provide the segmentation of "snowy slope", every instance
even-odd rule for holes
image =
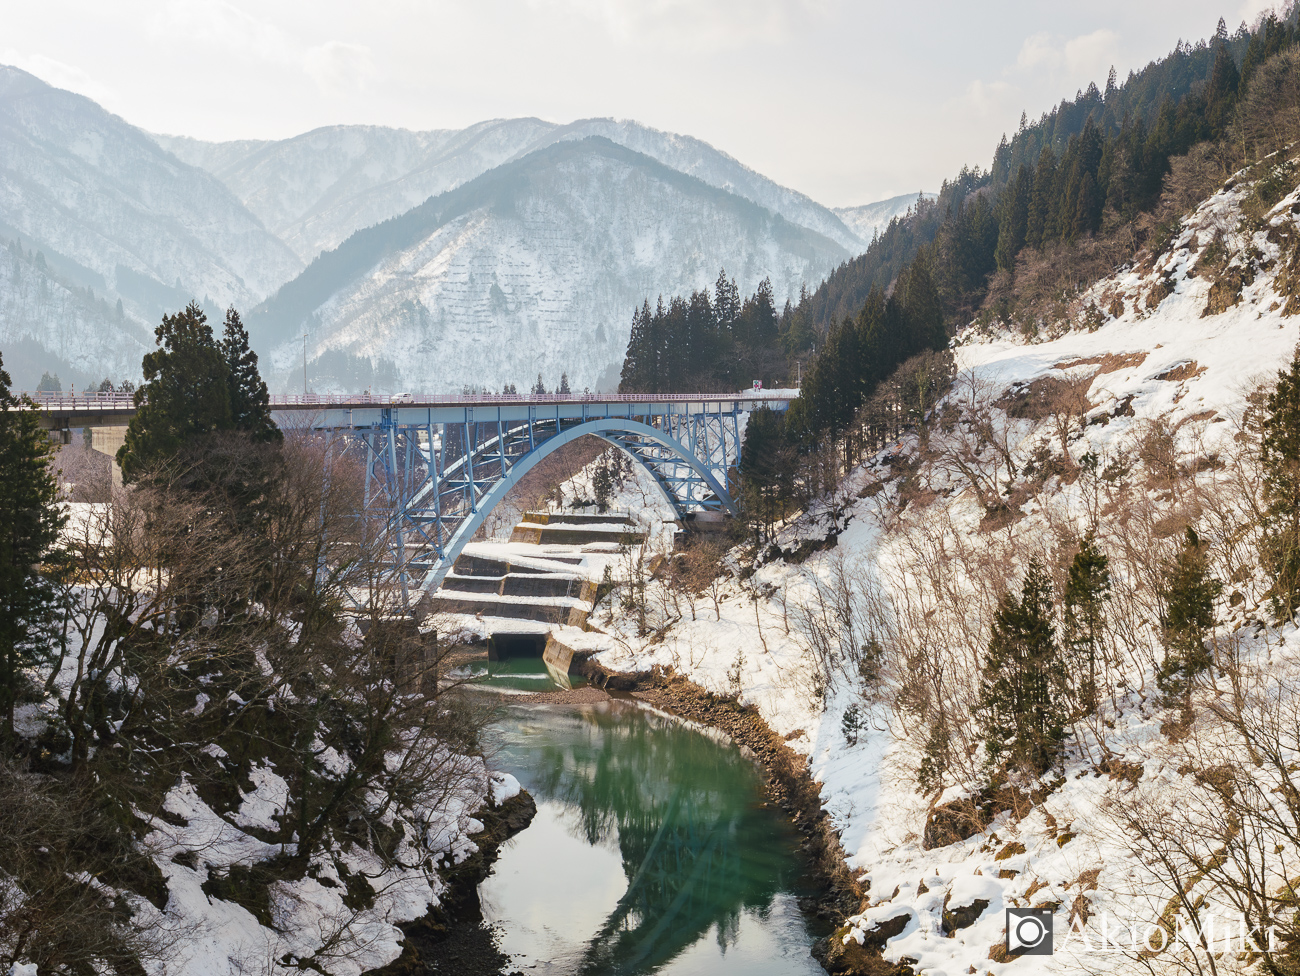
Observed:
[[[142,356],[154,345],[152,333],[132,314],[118,314],[115,303],[108,303],[109,293],[97,289],[89,293],[73,279],[58,272],[40,251],[12,240],[5,246],[0,241],[0,353],[15,390],[34,390],[44,371],[58,376],[64,388],[83,390],[107,378],[118,384],[126,378],[139,382]]]
[[[868,204],[851,207],[834,208],[834,213],[865,243],[869,243],[875,235],[884,230],[894,217],[903,217],[916,203],[919,196],[929,199],[935,199],[937,195],[930,193],[905,194]]]
[[[263,297],[296,272],[301,265],[294,255],[259,223],[217,179],[159,149],[148,136],[83,97],[51,87],[18,69],[0,66],[0,218],[7,232],[58,253],[101,277],[107,287],[123,293],[146,286],[128,284],[129,275],[143,276],[162,288],[175,285],[218,303],[244,303]]]
[[[660,131],[629,120],[591,119],[560,125],[532,118],[484,121],[462,130],[413,131],[372,126],[328,126],[283,141],[208,143],[184,137],[154,136],[158,143],[184,160],[212,172],[306,261],[341,243],[353,232],[402,213],[431,197],[455,188],[493,168],[558,142],[601,136],[750,201],[833,240],[855,254],[866,245],[836,215],[804,195],[777,184],[699,139]]]
[[[1289,362],[1300,336],[1300,319],[1282,314],[1292,290],[1299,189],[1277,204],[1261,228],[1242,220],[1240,204],[1248,185],[1220,191],[1189,217],[1168,249],[1095,284],[1074,300],[1070,319],[1036,336],[968,329],[955,345],[960,377],[948,402],[955,408],[984,411],[985,431],[1006,447],[1017,474],[1006,486],[1010,517],[991,522],[953,458],[963,422],[935,430],[924,450],[913,435],[852,473],[837,493],[842,512],[823,507],[788,524],[778,540],[788,554],[803,539],[822,539],[833,517],[841,530],[836,545],[799,563],[769,550],[752,577],[727,580],[718,620],[708,600],[652,641],[637,637],[633,622],[616,617],[607,627],[620,645],[599,658],[606,665],[630,670],[668,664],[723,695],[740,691],[794,747],[807,754],[853,871],[869,889],[862,909],[839,937],[882,946],[884,959],[927,973],[1196,972],[1188,954],[1142,958],[1129,943],[1173,922],[1178,893],[1155,850],[1125,825],[1140,816],[1155,832],[1203,817],[1187,836],[1208,845],[1223,821],[1202,770],[1235,767],[1243,754],[1208,706],[1227,684],[1198,692],[1190,740],[1168,731],[1176,713],[1160,705],[1153,675],[1164,650],[1145,572],[1174,552],[1189,521],[1211,547],[1212,572],[1228,583],[1217,606],[1216,654],[1259,677],[1260,708],[1270,708],[1279,683],[1284,715],[1300,705],[1300,634],[1293,625],[1271,626],[1248,526],[1257,469],[1244,422],[1248,394]],[[942,795],[922,794],[916,776],[933,721],[918,720],[898,696],[922,658],[942,663],[948,714],[960,717],[969,708],[997,595],[1018,583],[1030,556],[1067,566],[1077,539],[1094,524],[1115,581],[1108,617],[1116,633],[1096,717],[1073,724],[1062,773],[1039,782],[1044,794],[1016,814],[1005,810],[966,840],[926,844],[929,813],[981,789],[980,751],[958,751]],[[1056,954],[1007,959],[1003,908],[1032,906],[1054,912]],[[1087,397],[1067,424],[1007,409],[1035,380],[1075,381]],[[850,659],[818,686],[820,636],[850,651],[872,637],[888,645],[882,686],[864,685]],[[1197,911],[1236,918],[1225,894],[1190,866],[1184,878]],[[1294,845],[1281,836],[1260,838],[1278,883],[1297,874]],[[987,436],[963,462],[996,470],[999,462]],[[863,715],[858,740],[851,745],[841,722],[851,705]],[[1100,953],[1101,925],[1124,946]],[[978,723],[964,727],[960,744],[978,744]],[[1074,463],[1041,468],[1065,449]],[[1095,477],[1086,472],[1089,454],[1098,458]],[[1218,971],[1240,971],[1221,958]]]
[[[15,381],[24,386],[32,371],[64,369],[64,383],[81,376],[139,377],[141,326],[155,323],[159,314],[198,297],[215,310],[229,303],[250,306],[297,272],[302,264],[216,178],[169,155],[141,132],[82,96],[56,89],[15,68],[0,66],[0,244],[22,249],[26,265],[0,277],[0,349],[30,364]]]
[[[805,282],[815,281],[848,255],[838,244],[737,196],[715,188],[602,138],[564,141],[500,167],[381,226],[357,234],[336,251],[328,253],[247,320],[254,341],[271,350],[272,385],[295,384],[305,327],[313,382],[318,390],[355,388],[453,390],[465,385],[529,384],[540,372],[553,384],[564,371],[575,388],[613,388],[626,346],[632,310],[648,296],[688,293],[712,282],[724,265],[745,294],[770,275],[778,304]]]

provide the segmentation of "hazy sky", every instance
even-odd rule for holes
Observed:
[[[878,2],[871,0],[250,0],[0,0],[0,60],[87,95],[144,129],[215,139],[284,137],[331,123],[365,123],[425,129],[459,127],[491,117],[535,116],[556,121],[610,115],[700,137],[759,171],[828,205],[851,205],[936,186],[964,163],[987,165],[1001,132],[1015,128],[1023,109],[1033,117],[1093,80],[1101,86],[1112,63],[1121,76],[1168,52],[1178,40],[1206,37],[1222,15],[1232,29],[1270,5],[1266,0],[1090,0],[1086,2]]]

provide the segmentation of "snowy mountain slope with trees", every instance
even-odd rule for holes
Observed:
[[[100,380],[107,373],[138,376],[140,324],[153,325],[163,310],[176,307],[196,296],[217,305],[256,302],[300,269],[302,263],[216,179],[161,150],[149,137],[84,97],[53,88],[17,68],[0,67],[0,238],[32,254],[25,270],[0,277],[0,302],[8,313],[0,319],[0,340],[8,350],[22,345],[43,369],[65,363]]]
[[[447,649],[404,613],[404,592],[385,560],[392,539],[381,525],[366,525],[364,471],[309,434],[278,431],[242,325],[231,310],[219,339],[195,303],[161,323],[160,347],[146,357],[146,403],[132,418],[120,456],[126,487],[102,485],[102,501],[68,511],[37,412],[14,399],[0,363],[0,514],[9,527],[0,584],[0,853],[0,970],[215,975],[292,969],[355,976],[413,954],[404,930],[437,908],[454,873],[482,870],[475,856],[529,819],[532,806],[512,777],[489,772],[479,738],[492,713],[448,676]]]
[[[301,361],[301,331],[309,331],[308,350],[317,389],[363,388],[449,390],[468,385],[524,384],[541,373],[552,383],[565,372],[574,388],[615,389],[634,310],[650,294],[689,290],[712,282],[725,257],[729,274],[748,292],[769,276],[777,307],[805,281],[814,280],[848,256],[836,243],[756,205],[602,138],[558,143],[492,171],[385,224],[363,231],[321,258],[249,317],[250,330],[271,353],[271,382],[290,386]]]
[[[19,389],[33,389],[45,371],[58,375],[63,383],[84,391],[108,377],[117,382],[139,376],[142,356],[154,343],[137,310],[127,313],[121,298],[110,304],[111,292],[82,284],[47,260],[43,252],[14,240],[0,250],[0,337],[6,365]]]
[[[553,384],[565,370],[584,385],[614,385],[632,311],[649,295],[690,290],[712,280],[724,263],[747,293],[769,277],[779,301],[825,275],[863,245],[834,213],[695,139],[623,121],[592,119],[561,126],[534,119],[494,120],[459,130],[420,132],[362,126],[329,127],[286,140],[207,143],[182,137],[148,136],[82,97],[53,88],[17,69],[3,68],[0,115],[6,133],[0,164],[0,233],[18,262],[0,283],[0,303],[7,311],[0,333],[20,387],[32,387],[44,371],[62,375],[63,385],[136,378],[141,343],[160,316],[197,298],[214,315],[231,303],[246,311],[293,278],[296,294],[319,291],[310,274],[295,280],[303,262],[340,246],[357,231],[373,242],[393,229],[381,227],[497,171],[496,183],[512,178],[531,155],[607,138],[658,175],[620,187],[610,176],[598,190],[589,172],[532,182],[531,212],[518,224],[502,199],[483,220],[440,237],[437,283],[403,290],[392,272],[339,299],[350,333],[317,341],[316,386],[322,389],[521,383],[543,371]],[[516,359],[485,372],[477,358],[449,373],[429,367],[468,336],[468,350],[485,341],[520,352]],[[271,351],[331,297],[322,293],[300,316],[254,316],[259,347]],[[675,185],[684,173],[695,189],[675,196],[622,200],[625,189]],[[523,348],[554,332],[558,344],[524,362]],[[283,361],[276,386],[297,388]]]
[[[371,126],[332,126],[283,140],[210,143],[185,137],[155,136],[160,145],[186,161],[216,175],[306,262],[342,243],[353,232],[398,215],[493,168],[559,142],[600,136],[764,207],[794,223],[808,227],[855,253],[868,240],[848,227],[833,213],[804,195],[781,186],[699,139],[658,130],[627,120],[591,119],[559,124],[524,118],[481,122],[461,130],[412,131]]]
[[[862,909],[826,945],[832,972],[1132,972],[1259,971],[1260,956],[1241,953],[1239,917],[1262,948],[1274,927],[1267,971],[1294,972],[1297,921],[1289,885],[1300,869],[1293,770],[1300,755],[1300,641],[1294,523],[1298,434],[1300,206],[1296,161],[1274,156],[1218,182],[1191,212],[1171,219],[1119,270],[1061,294],[1043,317],[1002,319],[993,307],[960,332],[950,353],[922,352],[877,384],[833,439],[797,458],[794,519],[771,514],[757,482],[745,504],[759,542],[732,552],[721,575],[699,574],[690,547],[654,576],[630,574],[593,616],[608,633],[599,662],[619,670],[671,667],[719,695],[753,705],[809,762],[862,893]],[[1008,952],[1003,908],[1041,907],[1055,916],[1055,956],[1026,958]],[[1207,178],[1195,152],[1165,180],[1166,200],[1187,200],[1188,185]],[[750,480],[788,463],[764,457],[756,413],[746,437]],[[1212,931],[1213,964],[1202,949],[1158,950],[1191,926]]]

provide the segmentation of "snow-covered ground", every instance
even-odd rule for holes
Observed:
[[[946,460],[960,454],[963,425],[934,430],[923,452],[915,435],[851,473],[840,490],[839,541],[796,565],[767,551],[746,580],[737,562],[712,595],[699,596],[673,623],[666,595],[648,637],[612,601],[593,615],[616,642],[597,659],[616,670],[671,666],[706,688],[756,705],[774,730],[808,758],[852,868],[870,890],[847,938],[862,939],[884,921],[907,918],[882,953],[928,974],[1116,971],[1139,962],[1133,952],[1096,955],[1067,931],[1073,926],[1098,940],[1100,921],[1148,926],[1165,913],[1172,893],[1162,872],[1117,823],[1136,795],[1171,817],[1193,792],[1185,748],[1161,731],[1171,714],[1158,705],[1153,672],[1160,653],[1158,624],[1139,599],[1142,561],[1173,550],[1190,521],[1211,544],[1215,569],[1226,581],[1216,641],[1260,673],[1290,674],[1300,661],[1300,637],[1292,626],[1270,628],[1258,569],[1224,564],[1241,553],[1233,509],[1251,464],[1242,434],[1248,395],[1289,363],[1300,336],[1300,318],[1285,317],[1274,280],[1288,258],[1277,241],[1291,224],[1299,190],[1277,204],[1264,229],[1242,230],[1243,187],[1219,192],[1201,206],[1166,252],[1097,283],[1074,303],[1078,325],[1033,336],[968,329],[954,345],[959,375],[947,402],[981,414],[1017,472],[1005,479],[986,437],[974,450],[1016,509],[1001,523],[989,525],[970,480]],[[898,691],[909,681],[903,650],[887,649],[884,680],[875,686],[849,668],[819,668],[818,645],[829,633],[850,650],[875,637],[907,649],[950,628],[929,653],[951,666],[944,701],[967,706],[988,632],[969,618],[987,619],[1000,591],[1016,587],[1031,554],[1057,561],[1093,525],[1112,560],[1115,625],[1130,626],[1110,672],[1098,721],[1076,725],[1059,782],[1018,818],[1005,811],[967,840],[925,850],[925,826],[933,806],[970,796],[979,789],[978,762],[956,763],[941,794],[920,792],[916,776],[930,725],[899,705]],[[1057,954],[1003,960],[1004,908],[1047,906],[1055,911]],[[1062,420],[1008,416],[1006,395],[1045,377],[1077,384],[1087,398]],[[1239,304],[1205,315],[1217,272],[1197,265],[1217,236],[1234,270],[1247,272]],[[783,527],[778,542],[786,549],[827,534],[830,514],[814,511]],[[1071,461],[1035,482],[1022,472],[1064,448]],[[949,932],[942,914],[979,902],[972,922]],[[1176,474],[1161,483],[1151,451],[1167,444]],[[843,725],[850,707],[863,716],[856,744],[850,744]],[[1175,971],[1172,953],[1151,959],[1155,971]],[[1206,912],[1227,904],[1202,884]],[[920,457],[909,489],[899,474]]]
[[[144,817],[151,828],[142,842],[162,871],[170,895],[163,912],[141,898],[133,901],[141,924],[176,934],[176,944],[168,957],[146,963],[150,976],[227,976],[231,973],[270,972],[282,958],[308,961],[334,976],[354,976],[389,963],[400,955],[402,935],[396,924],[423,917],[439,901],[445,886],[437,875],[419,868],[387,868],[377,856],[353,846],[312,860],[308,876],[295,881],[273,883],[270,894],[272,926],[267,928],[246,907],[205,894],[202,887],[212,874],[293,853],[292,847],[266,844],[240,828],[277,830],[288,800],[288,785],[270,767],[257,767],[250,778],[255,785],[233,817],[220,817],[186,781],[170,791],[162,806],[169,818]],[[434,825],[420,847],[442,852],[443,864],[459,863],[478,849],[469,836],[484,827],[473,815],[489,791],[497,804],[519,793],[520,786],[513,776],[480,770],[479,780],[430,816]],[[353,875],[362,875],[376,892],[373,906],[360,910],[348,907],[346,879],[340,879],[336,859]],[[409,857],[401,857],[403,863],[420,865],[419,851],[406,840]]]

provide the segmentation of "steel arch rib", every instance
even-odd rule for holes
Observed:
[[[735,514],[735,505],[729,494],[708,468],[676,439],[650,425],[624,418],[599,418],[562,431],[540,443],[513,463],[509,471],[479,500],[475,511],[461,522],[450,537],[436,566],[425,577],[420,587],[429,592],[437,589],[466,545],[494,508],[528,471],[547,456],[565,444],[587,434],[596,435],[626,451],[627,447],[610,435],[631,434],[652,442],[670,451],[691,467],[727,510]],[[635,460],[649,471],[669,502],[680,512],[680,500],[675,498],[659,476],[645,460],[628,451]]]

